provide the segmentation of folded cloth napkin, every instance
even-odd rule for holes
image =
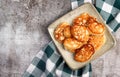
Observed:
[[[55,47],[53,42],[50,42],[45,49],[41,50],[35,57],[26,71],[23,76],[24,77],[80,77],[78,76],[87,77],[91,77],[91,64],[89,64],[82,68],[78,70],[76,70],[74,71],[69,68],[61,56],[58,52],[58,51]]]
[[[23,75],[23,77],[92,77],[92,73],[91,64],[88,64],[82,68],[74,71],[67,66],[67,65],[61,56],[58,52],[58,51],[55,47],[53,42],[50,42],[44,49],[39,51],[39,52],[32,61],[30,65]],[[93,3],[98,11],[102,16],[103,18],[106,22],[106,25],[107,23],[111,30],[112,31],[117,31],[117,30],[120,26],[120,7],[119,3],[120,5],[120,0],[71,0],[72,9],[74,9],[84,3],[87,2]]]

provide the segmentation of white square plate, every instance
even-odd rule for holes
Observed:
[[[99,57],[109,50],[116,44],[115,40],[110,32],[108,28],[109,28],[104,22],[104,21],[93,5],[89,3],[86,3],[82,5],[76,9],[68,13],[57,20],[48,27],[48,31],[49,31],[51,37],[59,51],[63,58],[71,69],[76,70],[74,69],[78,69],[84,66],[90,62],[91,61]],[[78,62],[73,59],[73,53],[70,52],[64,49],[62,44],[61,44],[55,40],[54,35],[54,33],[53,35],[55,29],[60,23],[64,22],[68,22],[70,24],[72,23],[73,19],[80,15],[82,13],[85,12],[96,18],[97,18],[97,20],[105,25],[105,31],[106,41],[104,45],[97,51],[95,53],[91,58],[91,59],[85,62]]]

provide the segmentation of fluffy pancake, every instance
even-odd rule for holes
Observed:
[[[95,49],[96,50],[100,49],[100,48],[105,42],[105,35],[91,35],[88,41],[88,43],[93,45]]]
[[[69,24],[65,22],[64,22],[59,25],[57,27],[54,32],[54,36],[57,41],[61,43],[63,43],[64,39],[65,39],[64,32],[63,32],[65,27],[69,26]]]
[[[81,26],[73,25],[71,28],[71,33],[73,37],[79,41],[84,42],[88,41],[89,37],[89,33],[86,27],[85,26]]]
[[[94,34],[103,34],[104,32],[104,25],[100,23],[99,24],[97,20],[96,22],[96,18],[90,17],[87,24],[88,24],[88,29]]]
[[[90,16],[89,17],[88,13],[82,13],[82,14],[74,19],[73,22],[74,25],[86,25],[87,22]]]
[[[67,38],[65,39],[63,44],[65,49],[70,50],[68,51],[73,52],[77,49],[80,48],[83,44],[75,39],[73,38]]]
[[[84,45],[80,48],[75,51],[74,59],[79,62],[84,62],[90,59],[92,55],[93,55],[95,51],[93,46],[90,44],[86,44]]]

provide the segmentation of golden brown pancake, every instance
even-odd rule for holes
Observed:
[[[93,45],[95,49],[96,50],[100,49],[100,48],[105,42],[105,36],[103,35],[91,35],[89,39],[88,43]]]
[[[90,44],[86,44],[84,45],[80,48],[75,51],[74,59],[79,62],[84,62],[90,59],[92,55],[93,55],[95,51],[93,46]]]
[[[64,22],[59,25],[57,27],[54,32],[54,36],[57,41],[61,43],[63,43],[63,42],[65,38],[64,33],[63,32],[65,27],[69,26],[69,24],[65,22]]]
[[[98,24],[98,20],[97,22],[96,19],[92,17],[90,17],[87,24],[88,24],[88,29],[94,34],[103,34],[104,33],[104,29],[105,29],[103,24],[99,23]]]
[[[80,48],[83,44],[75,39],[73,38],[67,38],[65,39],[63,44],[65,49],[70,50],[68,51],[73,52],[77,49]]]
[[[88,41],[89,37],[89,33],[86,27],[84,26],[80,26],[75,25],[71,26],[71,33],[73,37],[79,41],[84,42]]]

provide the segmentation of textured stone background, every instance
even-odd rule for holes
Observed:
[[[0,77],[21,77],[25,70],[28,66],[33,58],[37,53],[38,51],[44,47],[44,45],[48,43],[51,39],[48,33],[47,29],[48,25],[61,16],[65,14],[71,10],[71,8],[70,1],[68,0],[0,0]],[[120,77],[120,73],[119,75],[120,69],[120,46],[120,28],[115,35],[117,40],[117,46],[112,50],[107,53],[101,57],[92,62],[93,68],[93,77]]]

